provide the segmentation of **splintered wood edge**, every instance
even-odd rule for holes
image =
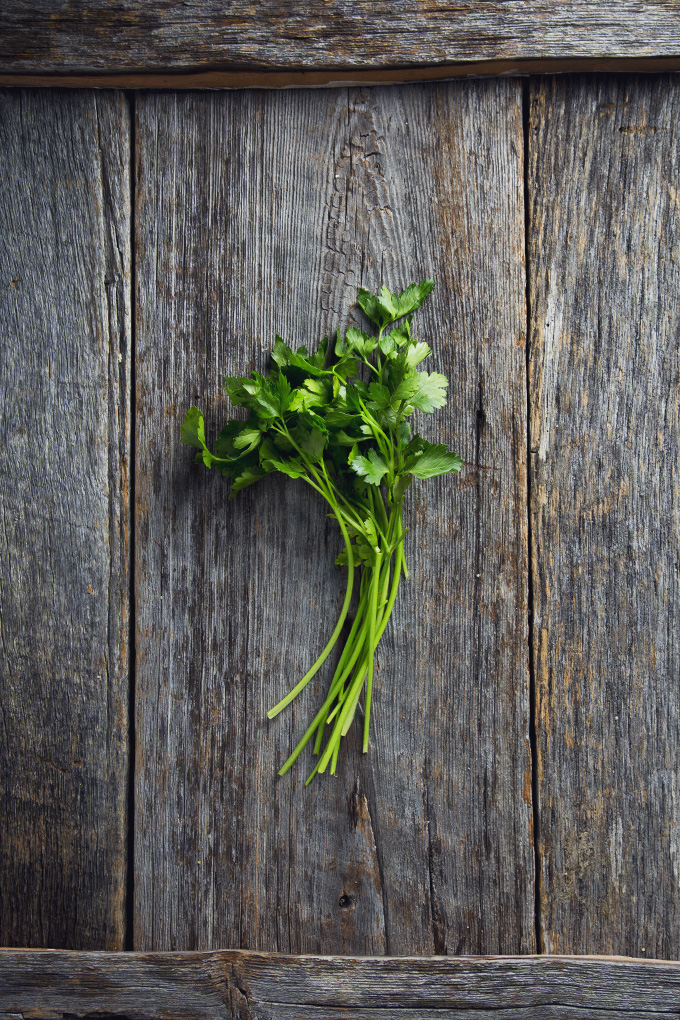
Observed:
[[[273,1003],[286,1016],[345,1016],[348,1008],[362,1008],[362,1015],[384,1017],[386,1007],[405,1009],[408,1015],[428,1016],[438,1010],[475,1008],[481,1018],[504,1006],[512,1016],[529,1016],[534,1006],[541,1010],[558,996],[561,1008],[575,1008],[574,1016],[591,1016],[604,1002],[620,1016],[638,1016],[640,1000],[644,1000],[645,1016],[666,1015],[680,1004],[680,962],[602,956],[372,957],[295,956],[235,950],[210,952],[124,953],[0,949],[0,1019],[21,1013],[23,1017],[66,1015],[78,1017],[105,1012],[138,1018],[190,1016],[211,1018],[220,1015],[256,1017],[270,1015],[266,1008]]]
[[[38,87],[172,90],[187,89],[310,88],[364,86],[444,81],[459,78],[588,72],[662,73],[680,71],[680,55],[661,57],[602,58],[594,57],[513,60],[503,59],[465,62],[437,66],[381,69],[253,71],[223,70],[168,72],[0,74],[0,87]]]

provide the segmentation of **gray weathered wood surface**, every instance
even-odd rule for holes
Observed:
[[[680,342],[680,80],[665,77],[536,82],[532,87],[530,108],[531,492],[541,869],[541,915],[547,952],[613,952],[676,958],[680,955],[680,639],[678,635],[680,528],[680,420],[678,398]]]
[[[235,0],[226,5],[216,0],[188,4],[178,0],[159,0],[153,3],[125,0],[112,4],[104,0],[5,0],[0,17],[0,73],[36,73],[244,71],[369,69],[439,65],[488,64],[487,73],[497,73],[528,60],[534,69],[558,69],[564,60],[581,59],[636,61],[662,57],[680,58],[680,4],[631,0],[608,5],[592,0],[575,0],[565,3],[541,0],[471,0],[453,5],[443,0],[372,2],[368,0],[333,0],[323,3],[257,3]]]
[[[515,83],[497,82],[374,90],[139,97],[137,121],[137,644],[135,948],[150,950],[236,946],[269,950],[379,954],[531,951],[534,946],[528,684],[525,321],[521,88]],[[180,417],[192,402],[204,405],[213,433],[230,414],[221,376],[266,367],[275,331],[292,343],[313,343],[345,323],[358,286],[401,285],[430,274],[439,286],[419,317],[419,331],[435,348],[434,365],[451,377],[450,406],[425,427],[459,449],[466,463],[462,475],[413,488],[406,550],[412,570],[379,654],[370,754],[362,757],[357,736],[351,735],[336,778],[321,776],[304,789],[312,755],[283,780],[275,774],[303,730],[324,686],[319,678],[285,714],[268,723],[264,714],[304,672],[330,632],[344,594],[337,534],[318,501],[288,479],[271,478],[228,502],[225,480],[196,467],[179,440]]]
[[[122,949],[125,925],[128,772],[127,747],[129,570],[130,290],[129,116],[122,94],[13,92],[0,93],[0,401],[3,441],[0,447],[0,707],[0,945]]]
[[[625,1020],[653,1020],[680,1012],[680,963],[617,958],[546,956],[469,958],[393,958],[299,957],[236,951],[164,954],[30,952],[0,951],[0,1020],[84,1018],[96,1015],[114,1016],[123,1020],[224,1020],[343,1020],[360,1015],[363,1020],[418,1020],[430,1017],[437,1020],[519,1020],[604,1020],[613,1016]]]
[[[562,79],[522,85],[506,81],[310,92],[138,96],[135,125],[122,94],[4,92],[0,108],[0,340],[2,351],[0,742],[0,944],[119,949],[130,924],[135,949],[235,948],[349,954],[600,952],[679,958],[678,873],[678,568],[679,80],[671,77]],[[323,684],[270,724],[263,716],[318,650],[343,597],[337,536],[319,504],[282,479],[228,501],[225,481],[195,467],[177,435],[185,406],[202,402],[213,432],[228,413],[221,375],[263,366],[274,334],[307,343],[345,323],[358,284],[399,283],[430,273],[439,288],[416,320],[451,381],[451,407],[427,424],[464,454],[464,473],[412,491],[409,579],[380,654],[370,755],[351,739],[337,778],[323,777],[304,790],[304,767],[279,781],[275,775]],[[25,998],[0,999],[0,1015],[79,1015],[103,1009],[120,1016],[343,1016],[490,1016],[501,1001],[509,1017],[646,1016],[679,1011],[677,967],[631,961],[288,960],[247,953],[139,958],[0,953],[0,991]],[[136,519],[129,525],[130,196],[136,188]],[[128,555],[136,537],[136,753],[134,830],[126,813],[130,642]],[[531,621],[538,757],[531,772],[528,664]],[[532,809],[539,816],[539,887],[534,901]],[[524,303],[524,198],[528,223],[529,309]]]

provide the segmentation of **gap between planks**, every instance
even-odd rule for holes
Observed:
[[[640,58],[605,58],[591,57],[560,59],[536,59],[516,60],[500,59],[476,61],[426,67],[367,68],[315,70],[247,71],[229,69],[108,73],[46,73],[30,74],[20,73],[0,74],[0,87],[30,87],[176,90],[193,89],[222,90],[309,88],[359,87],[426,82],[442,82],[463,78],[599,72],[612,73],[657,73],[680,72],[680,56]]]

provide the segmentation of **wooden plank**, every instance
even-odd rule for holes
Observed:
[[[322,5],[273,2],[256,4],[235,0],[227,5],[215,2],[187,5],[181,0],[161,0],[152,4],[135,0],[46,3],[35,0],[5,0],[0,18],[0,72],[21,74],[114,72],[336,70],[390,68],[501,62],[504,70],[518,61],[543,61],[547,70],[551,62],[575,59],[639,60],[680,56],[680,4],[633,0],[607,5],[591,0],[513,2],[472,0],[452,5],[441,0],[373,2],[366,0],[333,0]]]
[[[295,957],[233,951],[181,954],[23,952],[2,950],[0,954],[0,1018],[78,1018],[104,1015],[133,1020],[223,1020],[342,1020],[359,1014],[365,1020],[436,1018],[442,1020],[496,1020],[500,1010],[506,1020],[594,1020],[612,1017],[640,1020],[676,1015],[680,1004],[680,964],[635,959],[584,957],[389,958]]]
[[[147,950],[228,946],[293,952],[396,953],[530,951],[534,945],[530,759],[528,737],[526,465],[521,91],[515,83],[497,82],[358,91],[177,95],[140,97],[137,128],[138,196],[137,774],[135,948]],[[304,788],[311,755],[282,780],[275,775],[302,731],[327,679],[320,676],[289,711],[268,724],[264,712],[283,696],[322,648],[343,599],[343,575],[334,565],[339,539],[316,499],[289,480],[274,477],[228,501],[225,481],[196,467],[179,441],[180,418],[191,403],[202,403],[213,431],[230,413],[220,385],[223,374],[265,368],[275,331],[292,343],[311,342],[345,324],[359,285],[398,287],[429,274],[438,286],[420,315],[420,328],[451,381],[451,406],[426,428],[458,448],[467,462],[462,475],[413,490],[407,547],[412,572],[379,656],[372,749],[366,757],[353,736],[336,777],[323,776]]]
[[[122,948],[125,924],[129,571],[128,484],[130,361],[130,285],[129,116],[126,100],[119,94],[6,92],[0,98],[0,312],[2,444],[0,448],[0,542],[2,762],[0,769],[0,944],[105,949]]]
[[[678,634],[680,523],[678,495],[680,434],[678,395],[680,237],[680,83],[675,79],[605,79],[536,82],[531,88],[531,416],[534,625],[538,725],[542,906],[545,948],[553,952],[615,952],[676,958],[680,952],[680,801],[677,766],[680,749],[680,641]]]
[[[375,70],[370,68],[318,70],[252,71],[233,70],[209,71],[112,72],[66,74],[61,72],[25,74],[21,73],[0,74],[0,87],[98,88],[159,90],[208,89],[347,87],[441,81],[463,78],[498,76],[526,76],[539,73],[631,72],[658,73],[680,71],[680,56],[652,57],[586,57],[477,60],[452,64],[423,65]]]

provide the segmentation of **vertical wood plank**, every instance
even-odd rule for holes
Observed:
[[[2,92],[0,111],[0,344],[2,348],[0,478],[1,717],[0,944],[17,946],[122,949],[125,926],[129,570],[128,489],[130,347],[130,265],[129,112],[122,93]]]
[[[137,110],[138,222],[137,745],[135,948],[151,950],[234,946],[291,952],[392,953],[518,952],[533,949],[533,869],[528,731],[526,449],[521,90],[515,83],[495,82],[415,88],[143,97]],[[297,740],[325,683],[312,683],[290,710],[269,724],[264,714],[304,671],[326,639],[343,598],[343,574],[333,565],[340,541],[318,502],[288,480],[272,478],[228,501],[225,480],[198,469],[178,438],[181,419],[190,403],[201,402],[214,429],[231,413],[220,387],[223,375],[265,368],[275,331],[291,343],[312,343],[346,325],[358,285],[399,287],[430,274],[438,287],[419,318],[420,332],[435,349],[435,367],[450,376],[450,408],[426,425],[429,433],[459,448],[467,463],[462,476],[413,490],[407,548],[412,573],[379,657],[371,751],[362,757],[359,737],[350,738],[337,775],[303,786],[312,758],[282,780],[275,773]]]
[[[531,86],[531,495],[542,877],[542,908],[545,948],[552,952],[607,953],[676,958],[680,952],[680,735],[678,606],[680,602],[679,454],[680,222],[680,84],[675,78],[550,79]]]

